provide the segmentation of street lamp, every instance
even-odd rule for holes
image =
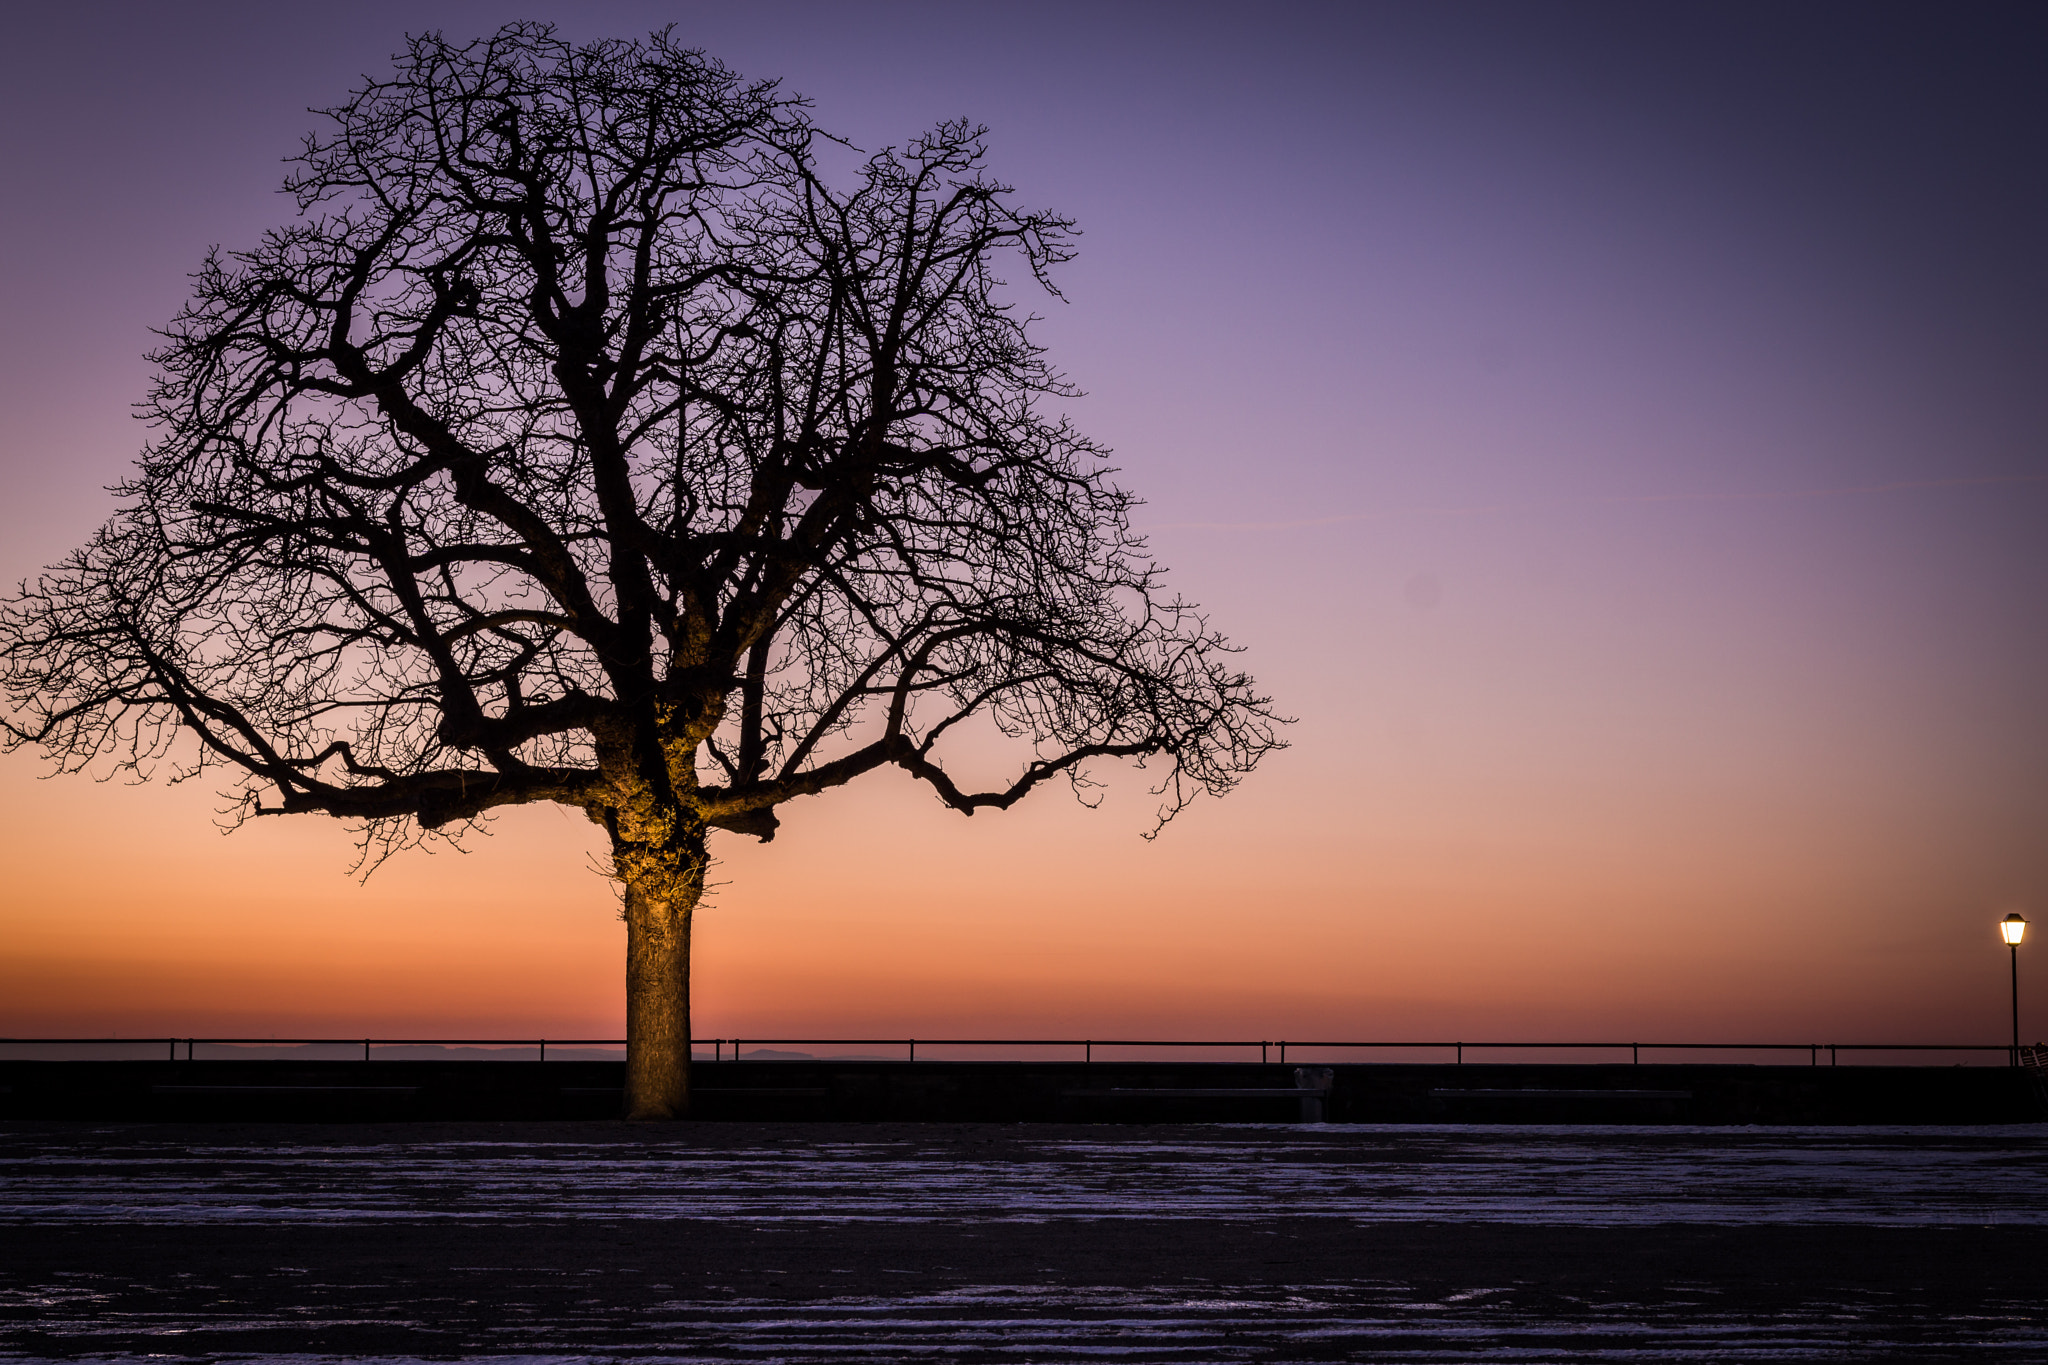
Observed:
[[[2018,1067],[2020,1043],[2017,983],[2017,948],[2023,939],[2027,924],[2026,918],[2017,913],[2010,913],[2001,921],[1999,927],[2003,940],[2009,948],[2011,959],[2012,1039],[2011,1066]]]

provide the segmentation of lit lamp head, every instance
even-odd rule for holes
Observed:
[[[2004,942],[2009,945],[2017,945],[2021,943],[2027,926],[2026,918],[2016,913],[2006,916],[1999,926]]]

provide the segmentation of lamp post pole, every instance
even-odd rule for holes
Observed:
[[[2020,1043],[2017,980],[2017,948],[2023,939],[2027,924],[2026,918],[2016,913],[2006,915],[1999,925],[2003,940],[2010,950],[2012,1037],[2010,1057],[2010,1065],[2015,1068],[2019,1067]]]

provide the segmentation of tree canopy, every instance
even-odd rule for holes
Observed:
[[[771,838],[779,804],[894,767],[963,812],[1009,805],[1049,778],[1085,785],[1097,759],[1147,763],[1162,823],[1200,792],[1224,793],[1276,743],[1276,715],[1203,616],[1167,590],[1098,448],[1051,408],[1073,392],[1043,354],[1000,271],[1021,271],[1045,289],[1073,248],[1069,220],[1027,208],[987,171],[983,129],[958,121],[868,156],[818,130],[806,105],[677,44],[670,34],[573,46],[543,25],[515,24],[476,42],[412,38],[389,79],[368,82],[304,142],[285,184],[298,212],[247,250],[210,253],[160,347],[145,413],[153,434],[111,520],[87,545],[11,599],[0,624],[9,746],[39,745],[63,767],[225,772],[245,814],[320,812],[361,822],[373,853],[518,802],[579,806],[608,830],[628,910],[684,944],[712,827]],[[975,723],[990,723],[1021,747],[1013,773],[988,790],[955,780],[944,747]]]

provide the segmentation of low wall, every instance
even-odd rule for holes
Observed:
[[[1340,1123],[1857,1124],[1988,1124],[2048,1120],[2048,1088],[2029,1071],[1986,1067],[1472,1064],[1360,1064],[1332,1066],[1324,1119]],[[388,1121],[470,1119],[604,1119],[618,1116],[624,1065],[615,1062],[0,1061],[0,1118],[152,1121]],[[1065,1122],[1299,1122],[1304,1116],[1295,1067],[1251,1063],[853,1061],[703,1061],[693,1066],[694,1116],[705,1120]]]

